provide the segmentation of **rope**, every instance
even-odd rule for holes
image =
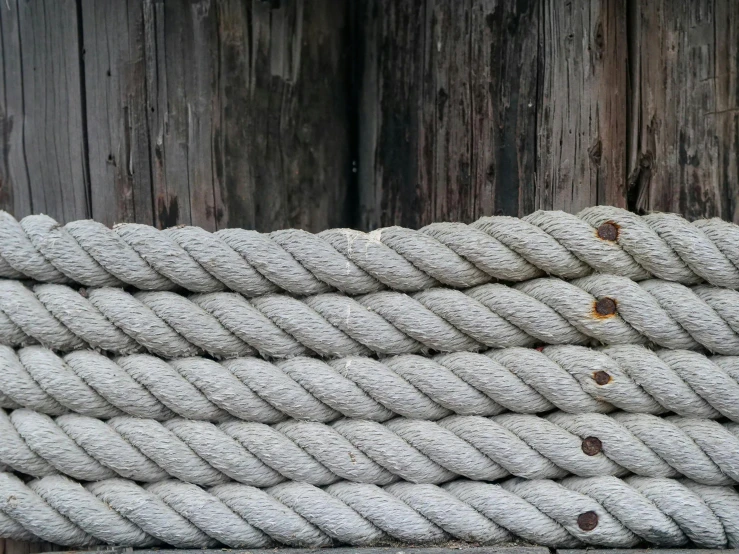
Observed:
[[[328,423],[342,417],[385,421],[397,415],[415,419],[437,420],[452,414],[490,416],[508,411],[533,414],[559,409],[571,413],[603,413],[618,409],[626,412],[660,414],[671,412],[687,417],[713,419],[725,417],[739,423],[739,357],[708,357],[697,352],[663,350],[655,352],[636,345],[613,346],[600,350],[562,344],[537,350],[516,347],[482,354],[462,352],[427,358],[413,354],[382,359],[352,357],[326,361],[302,357],[272,363],[258,358],[239,358],[219,363],[202,357],[167,361],[148,355],[135,355],[113,359],[91,350],[82,350],[61,356],[37,345],[17,350],[0,346],[0,407],[10,409],[23,407],[54,416],[72,412],[103,419],[124,415],[163,421],[177,417],[217,422],[233,418],[270,424],[290,418]]]
[[[705,281],[720,287],[739,288],[739,227],[715,218],[691,223],[677,215],[657,213],[641,217],[617,208],[603,206],[586,209],[577,216],[559,212],[540,211],[521,219],[506,217],[485,217],[470,225],[458,223],[436,223],[417,231],[393,226],[367,234],[347,229],[332,229],[315,235],[295,229],[264,234],[240,229],[228,229],[212,234],[196,227],[176,227],[162,231],[140,224],[122,224],[110,229],[93,221],[75,221],[62,226],[47,215],[28,216],[19,223],[7,212],[0,212],[0,277],[23,278],[52,283],[74,282],[93,287],[131,285],[142,290],[168,290],[178,286],[196,292],[215,292],[228,289],[253,297],[281,290],[303,296],[337,290],[350,294],[364,294],[388,288],[412,293],[441,284],[464,289],[494,280],[521,281],[548,274],[571,280],[595,272],[616,274],[639,281],[652,276],[689,285]]]
[[[281,358],[314,353],[324,356],[415,353],[433,350],[446,352],[473,351],[491,347],[529,346],[541,343],[582,344],[597,342],[608,344],[653,343],[670,349],[694,349],[702,346],[714,352],[729,355],[739,355],[739,291],[703,286],[691,288],[665,281],[649,280],[638,284],[623,277],[594,275],[570,282],[549,278],[532,280],[510,287],[493,283],[462,292],[438,287],[409,296],[398,292],[376,292],[356,299],[333,293],[298,299],[284,295],[268,295],[248,301],[236,293],[215,293],[185,297],[172,292],[140,292],[133,295],[115,287],[78,291],[63,285],[40,285],[31,290],[18,281],[0,280],[0,345],[17,346],[37,342],[57,350],[73,350],[89,346],[121,355],[147,350],[162,357],[177,358],[206,353],[222,359],[257,354],[267,357]]]
[[[180,548],[207,548],[222,544],[232,548],[257,548],[279,544],[315,548],[334,544],[371,545],[396,540],[418,544],[437,543],[451,538],[486,544],[506,542],[516,538],[551,547],[599,546],[610,547],[633,547],[644,541],[671,548],[691,542],[701,547],[722,548],[739,546],[739,494],[730,487],[712,487],[674,480],[632,477],[622,481],[614,477],[572,478],[557,482],[547,480],[527,481],[513,479],[498,485],[461,480],[441,486],[398,483],[381,488],[374,485],[340,482],[323,489],[304,483],[288,482],[263,490],[236,483],[219,485],[207,490],[177,481],[164,481],[143,487],[127,480],[111,479],[82,486],[58,475],[25,484],[12,474],[0,474],[0,525],[19,530],[21,536],[33,535],[56,544],[84,547],[98,542],[143,547],[163,543]]]
[[[321,486],[344,480],[384,485],[400,479],[411,482],[439,484],[461,476],[489,482],[513,475],[530,479],[633,474],[654,477],[684,477],[708,485],[727,485],[739,482],[739,424],[675,417],[666,419],[646,414],[567,414],[557,411],[545,418],[512,413],[486,418],[475,416],[450,416],[437,422],[400,418],[383,423],[343,418],[331,424],[290,420],[273,426],[236,420],[215,424],[182,419],[161,422],[123,416],[104,421],[79,415],[64,415],[56,419],[28,410],[15,410],[9,415],[0,410],[0,462],[17,471],[39,477],[59,472],[85,482],[121,476],[140,482],[154,482],[172,477],[207,487],[232,480],[265,488],[287,479]]]

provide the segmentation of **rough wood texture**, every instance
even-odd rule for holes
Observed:
[[[639,184],[637,208],[676,211],[690,218],[718,216],[735,221],[739,220],[736,203],[739,192],[737,161],[739,154],[739,65],[737,56],[739,49],[739,7],[734,0],[697,0],[693,2],[674,2],[663,0],[647,3],[634,2],[634,50],[636,101],[638,108],[632,115],[638,128],[633,148],[631,179]]]
[[[3,72],[0,113],[3,153],[0,163],[0,206],[18,215],[45,212],[62,221],[91,216],[107,224],[129,220],[157,225],[194,224],[212,230],[230,225],[269,230],[290,226],[315,230],[348,224],[347,190],[350,177],[348,106],[349,74],[347,6],[330,0],[249,1],[235,0],[65,0],[58,2],[7,1],[1,7]]]
[[[365,0],[361,17],[365,19],[359,177],[364,227],[398,223],[418,226],[439,219],[471,220],[483,214],[523,215],[537,208],[575,210],[600,202],[626,207],[627,55],[626,0],[572,0],[562,3],[552,0],[467,0],[458,2],[397,0]]]
[[[0,4],[2,36],[3,83],[4,99],[0,114],[4,139],[0,189],[0,202],[17,213],[47,213],[59,219],[68,220],[86,217],[89,213],[89,184],[84,119],[84,101],[81,71],[80,38],[75,0],[61,0],[53,2],[30,2],[18,0],[9,0]]]
[[[543,66],[540,102],[537,106],[538,129],[537,190],[536,207],[544,209],[562,209],[572,213],[594,204],[609,204],[626,208],[626,131],[627,71],[626,0],[546,0],[543,7],[543,41],[540,52]]]

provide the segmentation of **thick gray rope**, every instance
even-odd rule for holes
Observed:
[[[644,541],[669,548],[691,543],[703,548],[739,547],[739,494],[731,487],[712,487],[685,481],[634,477],[622,480],[613,477],[571,478],[561,481],[512,479],[499,485],[460,480],[441,486],[398,483],[384,487],[342,481],[323,489],[304,483],[288,482],[264,490],[237,483],[218,485],[207,490],[174,480],[163,481],[142,487],[127,480],[113,479],[82,485],[60,476],[51,476],[25,484],[12,474],[0,472],[0,536],[25,539],[29,534],[57,544],[81,547],[97,543],[144,547],[162,543],[180,548],[204,548],[222,545],[234,548],[258,548],[277,544],[316,548],[335,544],[374,545],[396,540],[420,545],[453,539],[485,544],[505,543],[516,538],[551,547],[599,546],[610,547],[633,547]]]
[[[56,419],[23,408],[7,414],[0,409],[0,463],[20,472],[38,477],[61,473],[85,482],[121,476],[141,482],[154,482],[172,477],[206,487],[233,480],[260,488],[288,480],[326,485],[342,480],[383,485],[402,479],[409,482],[438,484],[460,477],[491,482],[512,475],[530,479],[633,474],[652,477],[684,477],[707,485],[727,485],[739,482],[739,424],[673,416],[666,419],[646,414],[568,414],[556,411],[544,418],[520,414],[507,414],[486,418],[475,416],[450,416],[437,422],[400,418],[383,423],[345,418],[330,424],[291,420],[271,426],[233,419],[219,424],[175,418],[165,422],[122,416],[105,421],[78,415],[60,416]]]
[[[113,359],[91,350],[81,350],[61,356],[37,345],[16,350],[0,345],[0,409],[27,408],[51,415],[75,413],[103,419],[126,415],[163,421],[177,417],[217,422],[233,418],[271,424],[290,418],[328,423],[342,417],[385,421],[397,415],[415,419],[436,420],[452,414],[490,416],[509,411],[534,414],[558,409],[570,413],[607,413],[615,409],[635,413],[661,414],[671,412],[687,417],[714,419],[724,417],[739,422],[739,357],[706,356],[697,352],[665,350],[655,352],[633,344],[596,350],[570,344],[539,349],[515,348],[477,353],[462,352],[435,356],[404,355],[377,360],[365,357],[350,357],[333,360],[299,357],[273,363],[259,358],[240,358],[220,362],[198,357],[167,361],[144,353]]]
[[[629,344],[650,342],[669,349],[695,349],[702,346],[718,354],[739,355],[739,292],[707,286],[689,287],[661,280],[649,280],[638,284],[626,278],[599,274],[568,282],[552,278],[536,279],[510,287],[492,283],[464,291],[445,288],[430,289],[412,295],[396,292],[378,292],[355,298],[332,293],[298,299],[285,295],[266,295],[249,301],[235,293],[214,293],[185,297],[172,292],[140,292],[133,295],[115,287],[78,291],[64,285],[38,285],[31,290],[18,281],[0,279],[0,345],[17,346],[38,342],[53,349],[66,351],[90,347],[121,354],[145,351],[167,358],[187,357],[204,352],[223,359],[255,354],[277,358],[316,353],[323,356],[414,353],[432,350],[447,352],[472,351],[493,347],[529,346],[540,343],[571,344]]]
[[[494,280],[521,281],[548,274],[567,279],[578,278],[594,272],[617,274],[639,281],[652,276],[689,285],[705,281],[720,287],[739,288],[739,226],[713,218],[692,223],[674,214],[657,213],[642,217],[618,208],[601,206],[588,208],[576,216],[562,212],[539,211],[524,218],[485,217],[472,224],[436,223],[417,231],[394,226],[369,233],[337,228],[314,235],[293,229],[264,234],[241,229],[228,229],[211,234],[200,228],[182,226],[160,231],[146,225],[122,224],[110,229],[93,221],[76,221],[63,226],[45,215],[28,216],[19,223],[7,212],[0,212],[0,277],[33,279],[42,282],[79,284],[97,287],[128,284],[142,290],[168,290],[178,286],[196,292],[236,291],[252,297],[282,290],[301,296],[336,290],[350,294],[365,294],[387,288],[413,293],[439,284],[462,289]]]

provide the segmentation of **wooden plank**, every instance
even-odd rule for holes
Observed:
[[[83,54],[85,78],[87,131],[89,144],[89,161],[92,217],[108,225],[125,221],[153,224],[150,158],[145,73],[143,11],[139,0],[102,3],[96,0],[83,0],[80,5],[83,24]]]
[[[638,139],[640,166],[638,209],[674,211],[691,218],[718,216],[737,221],[736,199],[739,188],[737,181],[737,157],[739,150],[737,135],[737,70],[737,7],[735,2],[728,1],[698,0],[689,4],[664,1],[639,4],[639,43],[640,83],[638,99],[640,128]]]
[[[144,27],[155,220],[159,227],[188,222],[211,230],[228,226],[254,227],[264,231],[293,225],[312,230],[347,224],[346,190],[349,178],[347,16],[345,4],[322,0],[304,4],[302,0],[281,3],[232,0],[160,3],[144,0]]]
[[[587,206],[604,203],[626,207],[626,164],[627,82],[626,0],[572,0],[564,3],[554,0],[546,0],[543,9],[542,33],[546,40],[542,45],[543,66],[541,92],[538,116],[539,121],[537,207],[544,209],[560,209],[575,213]]]
[[[74,0],[61,0],[57,2],[21,2],[15,1],[4,2],[1,10],[3,75],[2,120],[3,153],[0,174],[0,206],[11,210],[20,217],[33,212],[47,213],[63,221],[89,216],[83,104],[81,82],[77,9]]]
[[[77,5],[74,0],[60,0],[56,2],[18,2],[19,44],[21,51],[21,73],[23,92],[23,103],[20,109],[23,114],[22,138],[31,197],[31,208],[36,213],[46,213],[63,222],[90,216],[84,121],[84,104],[81,76]]]
[[[535,178],[536,97],[539,14],[537,1],[471,0],[460,2],[394,0],[390,2],[364,1],[357,17],[365,23],[362,41],[364,50],[360,102],[359,177],[361,224],[365,229],[394,223],[414,227],[445,219],[469,221],[487,213],[518,215],[532,210]]]

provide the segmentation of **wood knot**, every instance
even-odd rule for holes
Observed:
[[[596,301],[594,305],[594,310],[597,316],[604,317],[609,317],[615,315],[617,311],[617,304],[615,300],[608,297],[604,297]]]
[[[612,379],[610,375],[606,372],[601,370],[602,371],[597,371],[593,374],[593,378],[597,384],[602,386],[608,384]]]
[[[610,241],[612,242],[617,240],[619,235],[619,226],[613,222],[609,221],[602,224],[598,227],[597,232],[597,236],[601,239],[605,241]]]
[[[579,528],[584,531],[590,531],[596,528],[598,522],[598,518],[597,514],[593,511],[589,511],[578,515],[577,521]]]
[[[583,452],[588,456],[594,456],[601,452],[602,448],[602,442],[596,437],[586,437],[582,442],[581,447]]]

